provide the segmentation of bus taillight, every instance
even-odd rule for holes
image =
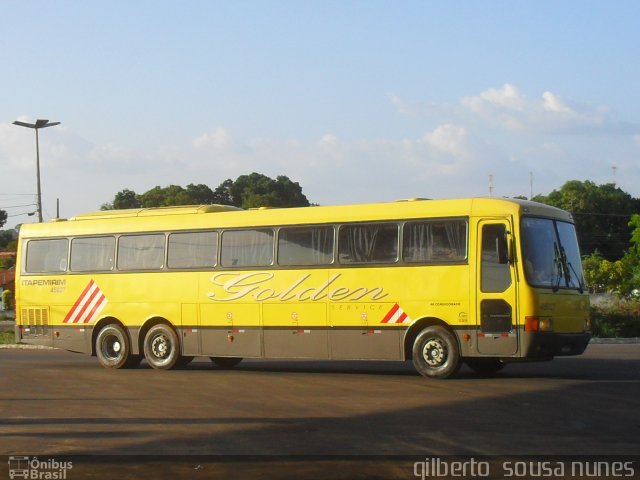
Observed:
[[[526,316],[525,319],[525,331],[553,331],[553,323],[551,317]]]

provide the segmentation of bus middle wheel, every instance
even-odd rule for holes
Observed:
[[[159,369],[170,369],[174,367],[180,355],[180,349],[177,335],[171,327],[165,324],[157,324],[150,329],[147,333],[144,340],[144,355],[147,362],[152,368]]]
[[[100,330],[96,338],[95,348],[96,356],[103,367],[108,368],[120,369],[129,366],[131,354],[130,343],[128,335],[120,325],[113,323],[105,326]]]

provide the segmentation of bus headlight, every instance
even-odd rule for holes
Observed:
[[[539,331],[553,331],[553,323],[551,318],[540,318],[539,321]]]

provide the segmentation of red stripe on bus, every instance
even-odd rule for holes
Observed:
[[[403,311],[399,318],[397,319],[395,323],[403,323],[403,321],[407,318],[407,314]]]
[[[68,313],[63,321],[63,323],[67,323],[73,315],[76,310],[82,301],[84,297],[88,292],[91,288],[93,286],[94,282],[92,279],[78,298],[73,306]]]
[[[400,308],[398,304],[396,303],[387,314],[383,319],[381,323],[388,323],[393,316],[397,311]]]
[[[84,320],[83,323],[88,323],[92,318],[94,314],[99,307],[103,305],[106,300],[106,298],[98,288],[97,292],[101,295],[101,297],[96,303]]]
[[[96,288],[93,293],[89,296],[87,300],[78,313],[77,317],[74,319],[73,323],[77,323],[80,320],[91,303],[96,296],[97,295],[102,293],[99,288]]]

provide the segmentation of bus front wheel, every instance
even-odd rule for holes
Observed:
[[[180,351],[178,337],[172,328],[165,324],[158,324],[150,328],[145,337],[144,342],[144,355],[147,362],[153,369],[170,369],[174,367],[180,356]]]
[[[131,355],[130,342],[127,334],[121,326],[117,324],[109,324],[102,328],[97,335],[95,349],[96,355],[101,365],[106,368],[113,368],[118,369],[128,367],[131,361],[130,359]]]
[[[461,363],[458,344],[454,335],[444,327],[439,325],[433,325],[424,329],[415,339],[412,351],[413,364],[418,372],[425,377],[445,379],[453,375],[459,370]]]

